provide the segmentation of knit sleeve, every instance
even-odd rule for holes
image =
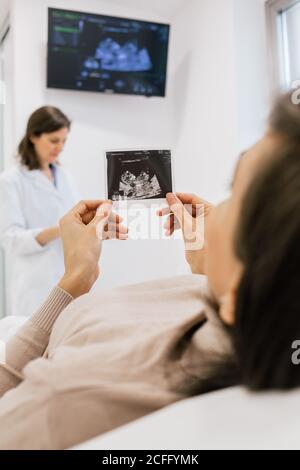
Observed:
[[[45,302],[40,308],[20,329],[15,336],[10,339],[7,344],[2,344],[1,350],[2,352],[0,359],[0,398],[8,390],[18,385],[23,379],[22,370],[29,362],[43,355],[47,347],[52,328],[56,320],[61,313],[73,299],[72,296],[59,287],[55,287]]]

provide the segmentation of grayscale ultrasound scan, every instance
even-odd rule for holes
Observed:
[[[114,201],[129,200],[134,200],[157,199],[165,198],[167,193],[173,191],[172,171],[171,160],[171,150],[135,150],[133,151],[119,151],[106,153],[107,167],[107,180],[108,198]]]

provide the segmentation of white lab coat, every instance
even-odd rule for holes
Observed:
[[[75,185],[69,173],[60,166],[56,165],[56,186],[39,170],[30,171],[21,166],[17,166],[5,172],[0,175],[0,243],[6,254],[9,273],[8,297],[8,314],[31,316],[43,302],[62,275],[64,271],[63,253],[61,239],[54,240],[43,248],[34,238],[45,229],[57,225],[61,217],[77,203],[79,198]]]

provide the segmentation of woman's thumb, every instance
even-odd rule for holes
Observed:
[[[167,201],[169,205],[170,209],[178,221],[182,229],[185,214],[185,210],[184,206],[180,200],[172,193],[168,193],[166,196]]]
[[[195,238],[193,223],[193,218],[190,213],[178,197],[171,193],[169,193],[166,197],[171,210],[179,224],[182,231],[183,235],[185,241]]]
[[[90,225],[91,225],[96,227],[96,232],[99,239],[103,239],[104,237],[104,231],[105,227],[107,224],[113,207],[111,202],[110,201],[106,201],[98,208],[95,216]]]

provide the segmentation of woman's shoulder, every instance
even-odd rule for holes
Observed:
[[[147,281],[137,284],[129,286],[122,286],[116,289],[121,291],[124,290],[128,291],[129,290],[135,291],[138,286],[140,291],[148,291],[159,290],[164,291],[168,289],[172,290],[175,289],[179,289],[183,290],[190,289],[195,289],[199,292],[207,292],[207,280],[206,276],[199,275],[188,273],[190,274],[183,274],[171,277],[164,278]]]
[[[17,164],[4,171],[0,174],[0,182],[6,183],[9,184],[16,184],[22,176],[27,170],[20,165]]]
[[[95,291],[89,295],[91,303],[97,304],[101,297],[101,302],[107,301],[110,302],[112,298],[119,299],[119,301],[128,304],[132,303],[135,304],[139,302],[144,303],[152,303],[154,299],[163,299],[163,302],[177,304],[183,302],[186,306],[189,301],[192,305],[202,306],[206,303],[209,296],[209,291],[206,277],[192,274],[185,274],[168,278],[164,278],[128,285],[115,287],[111,289],[104,289],[99,292]]]

